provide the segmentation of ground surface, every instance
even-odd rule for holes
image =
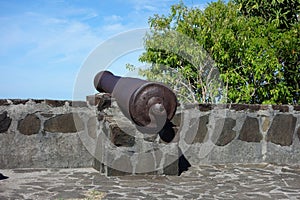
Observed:
[[[0,180],[0,200],[11,199],[98,199],[167,199],[300,199],[300,168],[291,166],[277,166],[266,164],[260,164],[258,165],[227,165],[192,167],[188,172],[183,173],[180,177],[176,176],[146,176],[140,175],[136,176],[108,177],[101,175],[95,170],[91,168],[77,169],[22,169],[0,170],[0,172],[9,178],[4,180]]]

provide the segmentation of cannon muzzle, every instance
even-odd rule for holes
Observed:
[[[101,71],[94,77],[94,87],[100,92],[110,93],[116,100],[118,105],[125,116],[136,124],[139,130],[144,133],[159,133],[167,124],[168,126],[176,111],[177,105],[177,100],[176,96],[170,88],[161,83],[148,81],[136,78],[114,76],[110,71]]]

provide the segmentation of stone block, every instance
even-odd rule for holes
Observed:
[[[289,107],[286,105],[272,105],[273,110],[277,110],[281,112],[289,112]]]
[[[169,144],[162,148],[161,151],[164,153],[162,161],[163,170],[163,174],[168,175],[178,175],[180,170],[179,167],[179,158],[182,154],[180,153],[182,153],[179,147],[178,148],[178,144],[174,143],[175,144]]]
[[[21,134],[27,135],[31,135],[39,133],[39,131],[41,127],[41,120],[34,114],[28,114],[26,117],[18,122],[18,129]]]
[[[300,111],[300,105],[295,105],[294,108],[295,111]]]
[[[174,125],[176,127],[180,127],[181,126],[182,114],[183,113],[176,113],[171,121]]]
[[[270,128],[269,129],[267,135],[267,141],[276,144],[283,146],[288,146],[292,145],[293,140],[293,136],[295,129],[297,118],[290,114],[279,114],[274,117],[274,118]]]
[[[106,93],[105,94],[101,93],[101,94],[90,95],[86,97],[86,101],[87,101],[89,105],[93,106],[97,106],[97,108],[100,112],[101,111],[111,106],[111,95]]]
[[[94,117],[90,117],[87,123],[87,126],[88,134],[91,138],[96,139],[97,135],[97,119],[94,115]]]
[[[262,131],[264,131],[264,132],[268,130],[270,126],[270,118],[268,117],[264,117],[263,120],[262,127]]]
[[[8,114],[6,111],[0,114],[0,133],[4,133],[5,132],[9,129],[12,119],[6,114]]]
[[[87,107],[87,102],[83,101],[73,101],[68,103],[70,103],[70,106],[75,107],[83,108],[81,107]]]
[[[159,168],[162,162],[163,154],[163,152],[158,149],[157,148],[154,152],[154,156],[156,161],[156,168]]]
[[[66,101],[58,100],[52,100],[46,99],[45,102],[46,104],[52,107],[60,107],[65,105]]]
[[[179,171],[179,155],[167,155],[165,158],[164,162],[163,173],[165,175],[178,175]]]
[[[249,109],[249,105],[247,104],[230,104],[230,109],[238,111],[246,110]]]
[[[107,108],[111,107],[112,101],[110,94],[103,94],[101,98],[98,98],[98,102],[97,106],[98,105],[97,107],[98,111],[102,111]]]
[[[43,103],[45,101],[41,99],[31,99],[31,101],[37,104]]]
[[[217,120],[216,125],[215,123],[215,128],[213,136],[213,141],[217,141],[216,142],[215,144],[218,146],[224,146],[230,143],[236,136],[236,131],[233,130],[236,124],[236,120],[235,120],[231,118],[224,118],[226,119],[221,119]],[[222,130],[220,134],[219,135],[218,131]],[[224,120],[226,121],[223,121]]]
[[[166,175],[178,175],[179,171],[179,168],[178,159],[173,162],[167,165],[163,168],[163,174]]]
[[[203,162],[206,164],[214,164],[235,163],[258,163],[263,162],[262,147],[261,143],[253,143],[255,142],[246,143],[240,140],[233,140],[232,142],[227,145],[223,147],[219,146],[214,147],[208,156],[208,161]]]
[[[95,157],[93,163],[92,167],[96,170],[100,172],[101,174],[105,174],[106,172],[107,167],[97,159]]]
[[[53,117],[55,115],[51,113],[40,113],[41,116],[47,118]]]
[[[155,161],[152,152],[149,152],[147,153],[142,152],[137,155],[137,162],[136,166],[135,173],[150,174],[155,174],[157,170],[155,165]]]
[[[97,115],[97,120],[99,121],[103,121],[105,118],[105,113],[103,112],[99,112]]]
[[[263,135],[260,132],[259,127],[259,123],[257,118],[254,118],[247,116],[240,132],[240,134],[238,138],[239,140],[247,142],[259,142],[263,139]]]
[[[275,164],[282,164],[284,165],[289,164],[290,166],[295,165],[295,166],[299,166],[300,148],[298,144],[289,146],[280,146],[280,147],[276,144],[269,142],[271,143],[267,143],[267,149],[265,162]]]
[[[195,136],[196,138],[198,122],[199,119],[195,118],[191,118],[193,119],[190,119],[188,123],[189,123],[188,128],[186,128],[187,130],[182,133],[184,133],[183,136],[182,136],[185,142],[185,143],[189,144],[193,144],[194,140]]]
[[[27,103],[29,100],[30,99],[24,99],[26,100],[20,99],[11,99],[11,101],[13,104],[14,105],[23,104],[23,105]]]
[[[197,132],[196,136],[193,141],[193,143],[203,143],[207,135],[208,130],[207,125],[209,122],[209,115],[204,115],[206,116],[201,116],[199,120],[199,123]]]
[[[107,176],[118,176],[129,175],[133,174],[133,167],[129,157],[125,155],[123,155],[118,158],[117,158],[113,161],[112,165],[107,167]]]
[[[55,133],[55,132],[64,133],[74,133],[80,131],[84,129],[84,125],[83,122],[78,115],[79,114],[67,113],[69,114],[64,114],[58,115],[45,121],[44,125],[44,129],[45,131]]]
[[[133,173],[125,172],[109,167],[107,167],[106,172],[106,176],[126,176],[133,175]]]
[[[7,106],[11,104],[5,99],[0,99],[0,106]]]
[[[205,115],[198,118],[194,118],[190,119],[189,124],[189,130],[192,130],[196,132],[196,133],[189,131],[185,134],[184,139],[187,144],[203,143],[207,135],[208,130],[207,125],[209,121],[209,115]]]
[[[252,112],[256,112],[260,110],[268,110],[269,108],[269,106],[268,105],[254,104],[250,104],[248,105],[249,107],[249,111]]]
[[[86,101],[87,101],[89,105],[93,106],[97,105],[98,102],[96,102],[96,95],[88,95],[90,96],[86,96]]]
[[[130,147],[134,146],[135,142],[135,137],[128,134],[119,127],[118,126],[117,124],[110,124],[111,134],[110,139],[112,143],[118,147]]]
[[[213,108],[212,104],[199,104],[199,110],[203,112],[211,111]]]

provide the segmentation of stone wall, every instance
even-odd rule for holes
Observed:
[[[94,138],[95,143],[91,142],[91,133],[81,137],[83,142],[98,162],[97,168],[103,173],[110,175],[146,174],[159,174],[176,175],[180,172],[178,159],[180,156],[178,142],[168,143],[163,143],[157,134],[147,135],[143,134],[137,130],[134,124],[125,117],[119,109],[116,102],[108,95],[104,94],[104,95],[89,96],[87,99],[89,105],[95,105],[96,114],[95,121],[92,123],[91,122],[87,132],[92,132],[96,129],[98,134]],[[93,128],[93,124],[97,128]]]
[[[244,105],[232,104],[230,105],[193,105],[187,106],[177,115],[181,120],[182,129],[179,144],[191,164],[209,164],[232,163],[260,163],[265,162],[279,164],[300,164],[300,106],[274,105]]]
[[[111,103],[109,97],[91,96],[96,105],[98,105],[99,117],[106,126],[102,132],[105,132],[107,137],[110,142],[102,144],[103,148],[110,151],[104,151],[98,159],[102,161],[105,165],[103,170],[109,173],[115,174],[117,166],[127,166],[126,170],[121,167],[122,171],[130,171],[134,173],[138,173],[138,169],[143,169],[144,172],[157,170],[161,173],[168,174],[170,167],[173,174],[176,170],[180,170],[180,160],[173,159],[180,157],[182,153],[192,165],[235,163],[264,163],[287,164],[300,165],[300,106],[280,105],[241,105],[237,104],[215,105],[206,104],[194,105],[183,105],[179,107],[175,116],[172,122],[177,133],[173,141],[168,144],[164,143],[157,135],[148,135],[142,134],[135,129],[134,125],[121,114],[116,103]],[[112,161],[115,165],[110,162],[110,157],[117,158]],[[111,142],[114,147],[109,145]]]
[[[84,167],[91,166],[95,162],[93,158],[83,145],[77,133],[82,131],[82,127],[75,126],[74,119],[75,114],[79,111],[84,112],[89,112],[86,102],[78,102],[74,107],[73,102],[69,101],[43,100],[0,100],[0,168],[13,168],[32,167],[36,168],[51,167]]]
[[[179,107],[175,116],[172,121],[176,135],[172,143],[165,143],[155,134],[146,135],[139,132],[131,122],[122,115],[115,101],[106,94],[88,96],[87,102],[58,101],[54,100],[0,100],[0,168],[35,167],[89,167],[93,166],[102,172],[108,175],[139,174],[178,174],[183,154],[192,165],[209,164],[240,163],[260,163],[264,162],[280,164],[300,164],[300,106],[239,105],[234,104],[228,105],[183,105]]]

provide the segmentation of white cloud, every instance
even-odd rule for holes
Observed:
[[[103,24],[100,28],[101,32],[105,32],[107,34],[111,36],[111,35],[115,35],[115,34],[123,31],[129,28],[123,23],[123,17],[113,14],[115,15],[105,16],[104,19]]]
[[[64,28],[60,28],[56,30],[54,30],[55,36],[51,34],[48,38],[46,34],[45,37],[40,37],[37,42],[38,46],[27,54],[27,56],[34,56],[38,55],[45,58],[50,54],[54,58],[60,57],[60,60],[54,60],[51,62],[60,62],[71,63],[79,65],[87,55],[101,40],[99,36],[88,26],[79,22],[69,22]]]
[[[115,34],[123,31],[126,30],[126,26],[120,23],[114,23],[116,24],[112,24],[104,25],[102,28],[102,30],[109,33]]]
[[[98,14],[94,12],[92,12],[88,14],[83,17],[82,20],[88,20],[98,17]]]
[[[54,17],[31,12],[24,15],[10,18],[5,24],[12,24],[8,27],[4,27],[0,28],[0,43],[2,47],[0,52],[3,56],[13,51],[18,51],[18,49],[25,48],[20,59],[24,61],[27,60],[34,59],[46,62],[51,58],[54,59],[59,57],[59,60],[53,60],[50,62],[54,63],[59,61],[69,63],[76,63],[81,64],[84,58],[101,40],[100,35],[96,28],[92,27],[83,21],[78,20]]]
[[[93,27],[80,16],[80,19],[59,17],[31,12],[25,14],[0,19],[0,58],[1,56],[0,68],[4,73],[5,77],[1,81],[8,89],[0,87],[2,98],[36,98],[70,98],[72,93],[72,88],[76,73],[90,52],[103,40],[97,26]],[[12,77],[20,77],[19,80],[23,80],[25,83],[16,82]],[[13,92],[16,88],[22,89],[22,93]]]
[[[121,16],[117,15],[112,15],[108,16],[105,16],[104,19],[105,22],[110,23],[119,22],[123,20],[123,18]]]
[[[139,0],[129,0],[133,5],[134,3],[134,7],[136,11],[148,11],[155,12],[164,10],[167,7],[168,3],[172,2],[172,0]]]

